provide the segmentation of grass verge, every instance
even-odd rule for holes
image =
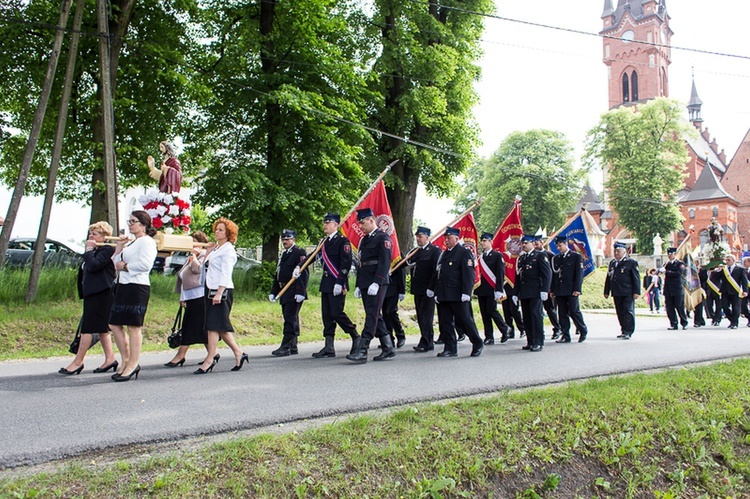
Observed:
[[[209,497],[237,496],[280,497],[512,497],[523,498],[550,497],[748,497],[750,493],[750,423],[747,412],[750,395],[750,359],[650,374],[629,375],[439,404],[418,404],[383,414],[357,416],[301,433],[240,438],[188,451],[97,466],[92,461],[68,463],[53,472],[0,480],[0,497],[99,497],[105,489],[108,496]]]

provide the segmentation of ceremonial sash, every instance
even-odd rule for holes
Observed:
[[[718,288],[714,282],[710,280],[710,277],[707,282],[707,284],[716,295],[720,297],[721,295],[720,289]]]
[[[724,266],[723,272],[729,284],[736,290],[739,295],[742,295],[743,293],[742,289],[732,276],[728,270],[728,267]]]
[[[495,275],[484,260],[483,255],[479,259],[480,267],[480,271],[481,275],[485,278],[485,280],[489,282],[494,290],[496,286],[496,277]]]
[[[323,244],[321,251],[323,261],[325,265],[331,274],[335,279],[338,279],[340,272],[332,262],[328,256],[325,248],[325,244]]]

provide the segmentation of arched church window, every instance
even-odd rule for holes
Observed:
[[[631,81],[631,93],[632,101],[637,101],[639,100],[638,93],[638,76],[636,71],[635,70],[632,72]]]
[[[714,217],[718,217],[719,215],[719,211],[718,207],[713,207],[712,210],[712,216]]]
[[[690,219],[694,219],[695,217],[695,209],[690,209],[689,212],[689,217]]]
[[[630,100],[629,83],[629,79],[627,73],[625,73],[622,77],[622,98],[623,102],[629,102]]]

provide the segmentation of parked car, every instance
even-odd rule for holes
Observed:
[[[73,268],[77,268],[82,262],[82,254],[59,242],[47,238],[45,243],[42,266],[57,266]],[[33,258],[34,249],[37,242],[35,238],[14,238],[9,241],[8,249],[5,256],[5,266],[12,267],[23,267],[30,266]]]

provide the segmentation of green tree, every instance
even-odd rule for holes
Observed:
[[[401,159],[387,178],[389,200],[402,247],[411,246],[414,203],[419,182],[423,182],[429,193],[446,196],[457,188],[454,179],[467,169],[475,160],[474,151],[478,143],[478,132],[471,110],[478,100],[472,84],[479,78],[480,72],[477,61],[481,55],[479,44],[483,30],[482,17],[475,13],[491,13],[494,7],[492,0],[437,1],[417,2],[398,0],[375,0],[375,9],[372,16],[373,30],[377,30],[380,37],[380,54],[372,68],[371,87],[376,94],[376,101],[371,105],[370,117],[373,127],[393,135],[383,137],[378,141],[375,153],[370,156],[370,171],[374,172],[396,159]],[[425,143],[433,148],[420,147],[412,142]],[[405,142],[395,137],[406,137],[409,141]]]
[[[359,13],[350,3],[333,0],[310,0],[304,3],[265,0],[227,3],[221,1],[209,7],[215,17],[205,27],[208,44],[205,58],[199,64],[206,69],[205,86],[211,89],[210,104],[204,108],[206,128],[214,131],[211,164],[200,180],[198,199],[206,206],[220,206],[219,212],[235,220],[243,231],[253,234],[263,244],[263,261],[277,259],[279,234],[283,228],[295,228],[300,238],[315,239],[321,235],[321,217],[327,210],[347,211],[367,183],[359,163],[363,158],[363,147],[370,139],[364,129],[346,122],[363,123],[366,85],[361,61],[368,59],[360,53],[368,47],[357,28],[362,21],[353,19]]]
[[[119,188],[151,183],[144,161],[147,155],[159,156],[158,143],[183,134],[191,128],[188,112],[196,93],[183,66],[185,56],[195,49],[187,27],[198,12],[194,0],[175,2],[164,0],[117,0],[112,2],[109,20],[112,89],[114,94],[115,142]],[[0,144],[0,181],[9,187],[15,184],[47,64],[47,54],[51,47],[60,4],[50,0],[1,0],[0,37],[3,49],[0,53],[0,80],[4,83],[0,96],[0,125],[5,129]],[[87,1],[65,139],[58,180],[57,198],[89,201],[92,205],[91,221],[106,219],[102,151],[103,138],[100,108],[100,81],[96,10],[94,1]],[[67,53],[66,39],[55,85],[27,186],[28,194],[44,193]],[[190,173],[190,161],[183,161]]]
[[[682,217],[677,201],[677,193],[684,185],[684,172],[688,154],[683,138],[686,134],[695,132],[681,119],[683,107],[676,101],[664,98],[659,98],[637,107],[620,107],[603,114],[599,125],[588,133],[586,157],[589,164],[600,163],[607,173],[605,183],[610,203],[619,217],[620,223],[629,229],[637,240],[651,242],[656,233],[667,234],[681,227]]]
[[[466,207],[477,198],[484,201],[474,212],[478,225],[482,231],[494,231],[511,208],[516,195],[521,195],[523,224],[526,231],[535,232],[539,227],[553,229],[561,226],[566,218],[566,213],[573,208],[581,193],[582,182],[585,172],[574,168],[571,144],[561,132],[546,130],[532,130],[523,132],[512,132],[501,144],[497,151],[488,159],[476,164],[468,173],[464,190],[458,200],[458,206]]]

